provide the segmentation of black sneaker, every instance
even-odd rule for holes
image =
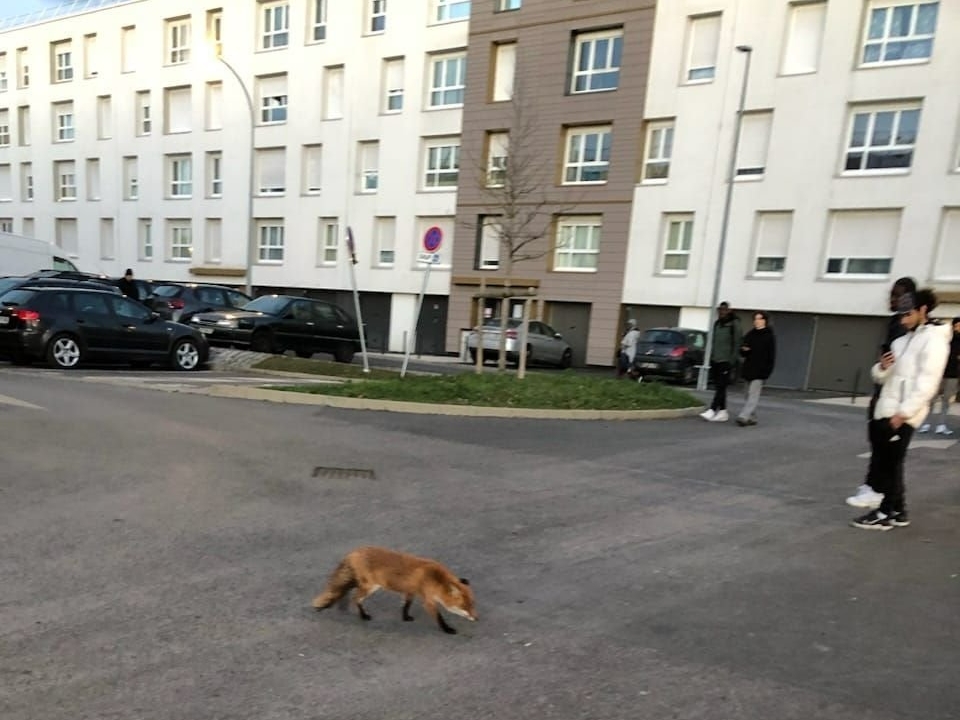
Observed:
[[[851,526],[863,529],[887,531],[893,529],[894,525],[890,517],[878,510],[874,510],[866,514],[855,519],[851,522]]]
[[[905,527],[910,525],[910,521],[906,511],[900,511],[898,512],[893,512],[888,519],[891,524],[897,527]]]

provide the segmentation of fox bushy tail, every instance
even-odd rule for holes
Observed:
[[[349,591],[357,587],[357,580],[354,572],[346,560],[342,560],[331,575],[323,592],[314,599],[312,604],[315,609],[320,610],[328,608],[339,601],[343,600]]]

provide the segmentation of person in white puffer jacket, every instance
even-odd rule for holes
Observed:
[[[882,497],[877,508],[852,521],[852,526],[864,529],[886,530],[909,525],[905,500],[904,477],[904,459],[913,433],[923,422],[928,414],[930,402],[938,390],[948,357],[952,330],[951,326],[931,323],[927,316],[937,307],[937,298],[932,290],[923,289],[903,296],[897,309],[907,333],[893,341],[892,346],[873,367],[871,372],[875,382],[882,386],[870,425],[871,461],[877,475],[874,490]]]

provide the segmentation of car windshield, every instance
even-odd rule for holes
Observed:
[[[491,318],[484,321],[484,327],[501,328],[501,318]],[[508,319],[507,324],[507,328],[515,328],[520,327],[521,321],[517,319]]]
[[[35,293],[34,291],[17,289],[18,290],[11,290],[4,294],[0,300],[0,304],[7,307],[19,306],[33,297]]]
[[[668,345],[678,345],[682,344],[682,337],[677,333],[665,330],[646,330],[641,337],[640,342]]]
[[[171,285],[162,285],[156,287],[152,290],[152,294],[158,297],[172,297],[177,295],[180,291],[182,287]]]
[[[271,315],[279,315],[281,311],[285,308],[289,301],[287,298],[280,296],[263,296],[255,299],[243,306],[243,310],[259,312]]]

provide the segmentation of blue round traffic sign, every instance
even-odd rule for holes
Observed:
[[[441,245],[443,236],[442,229],[436,226],[431,226],[425,233],[423,239],[423,246],[426,251],[432,253],[437,251]]]

